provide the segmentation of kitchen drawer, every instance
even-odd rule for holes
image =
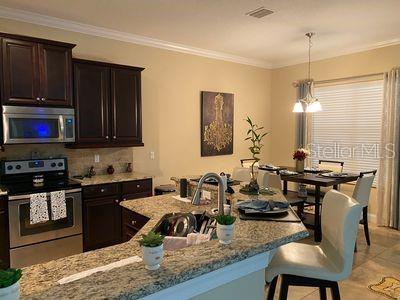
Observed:
[[[118,186],[117,182],[112,184],[105,184],[101,185],[89,186],[83,188],[83,197],[86,198],[92,198],[110,196],[118,195]]]
[[[142,198],[150,197],[152,196],[152,192],[150,191],[145,192],[132,194],[126,194],[122,196],[122,201],[137,199]]]
[[[124,195],[140,193],[149,192],[151,193],[152,189],[152,179],[145,179],[141,180],[137,180],[133,181],[125,182],[122,183],[122,194]]]
[[[125,208],[123,208],[122,213],[122,226],[127,228],[131,231],[139,231],[149,220],[149,218],[135,212],[129,210]]]

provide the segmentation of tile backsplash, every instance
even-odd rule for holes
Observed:
[[[87,172],[90,166],[94,166],[97,174],[106,174],[106,170],[109,165],[113,165],[116,173],[125,172],[127,163],[132,163],[133,157],[133,149],[128,147],[120,148],[110,148],[88,149],[67,149],[61,144],[35,144],[33,145],[15,145],[5,146],[5,151],[0,153],[0,159],[17,159],[42,158],[66,156],[68,159],[70,176],[81,175],[87,174]],[[95,164],[94,157],[95,153],[100,156],[100,161]]]

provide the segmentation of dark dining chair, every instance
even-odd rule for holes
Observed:
[[[247,158],[249,159],[240,159],[241,166],[244,167],[252,167],[250,166],[254,163],[252,162],[255,162],[255,159],[251,158]],[[259,166],[258,162],[256,162],[255,166],[259,167],[257,166]]]
[[[334,172],[339,173],[343,172],[344,162],[342,161],[327,160],[323,160],[321,159],[318,164],[318,168],[322,170],[328,170]],[[313,197],[309,197],[305,202],[305,207],[314,206],[315,202]],[[332,189],[332,187],[321,187],[320,190],[320,197],[322,198],[328,191]],[[307,189],[307,193],[310,195],[315,195],[315,187],[313,186],[308,186]],[[340,190],[340,186],[338,186],[337,190]],[[322,205],[322,200],[321,203]]]

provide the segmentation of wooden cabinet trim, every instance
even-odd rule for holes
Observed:
[[[13,34],[2,32],[0,32],[0,37],[25,41],[29,42],[46,44],[58,46],[68,48],[73,48],[77,45],[75,44],[64,42],[51,40],[40,38],[28,36]]]

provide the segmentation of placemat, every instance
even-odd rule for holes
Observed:
[[[254,220],[267,221],[288,222],[301,222],[301,220],[295,212],[292,207],[288,207],[290,208],[286,213],[278,215],[273,215],[253,214],[244,214],[243,212],[239,211],[239,218],[242,220]]]

